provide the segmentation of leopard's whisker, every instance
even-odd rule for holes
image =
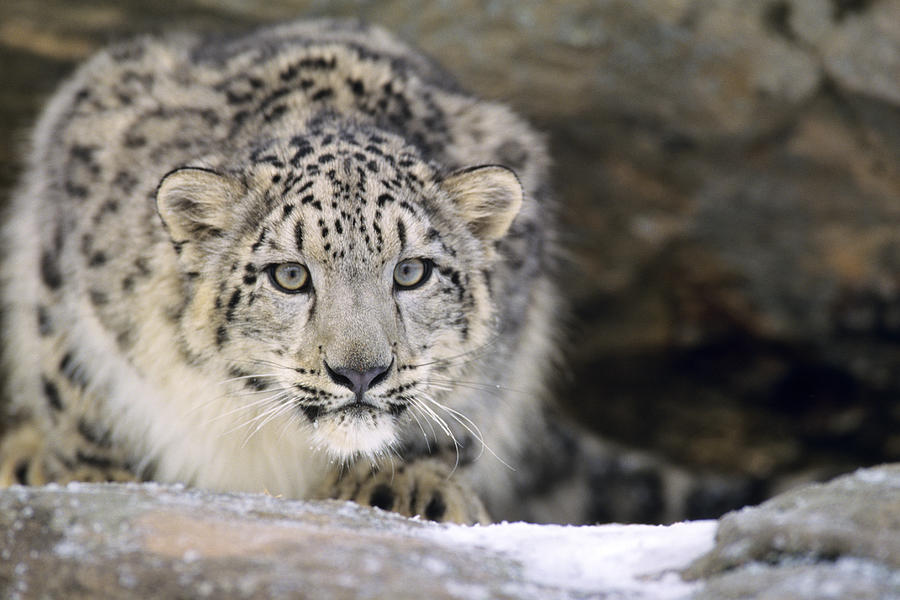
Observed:
[[[510,387],[500,384],[472,381],[466,381],[448,378],[433,374],[429,374],[427,379],[422,382],[430,385],[433,383],[488,392],[490,393],[499,394],[506,392],[512,392],[518,394],[527,394],[525,390]]]
[[[414,400],[420,408],[429,416],[432,421],[438,425],[451,440],[453,442],[455,451],[455,463],[449,474],[454,473],[459,466],[460,456],[459,450],[461,446],[450,427],[442,417],[416,397]]]
[[[422,397],[445,411],[471,434],[481,445],[481,449],[479,456],[486,450],[502,464],[514,472],[516,469],[510,465],[502,458],[487,444],[481,431],[477,424],[468,417],[462,413],[437,401],[427,393],[422,392]]]
[[[279,377],[279,374],[275,373],[266,373],[264,374],[252,374],[234,377],[220,381],[217,385],[224,385],[231,382],[250,379],[269,378]]]
[[[255,406],[267,406],[262,412],[251,418],[246,420],[223,432],[219,435],[224,436],[229,435],[243,428],[247,427],[266,415],[280,407],[280,400],[289,395],[288,391],[282,391],[254,402]],[[249,407],[241,406],[241,410]],[[239,410],[234,412],[241,412]]]
[[[226,412],[218,414],[208,420],[208,424],[237,413],[248,410],[267,404],[279,395],[290,388],[282,388],[278,390],[267,390],[271,395],[264,398],[257,399],[251,402],[243,403],[243,402],[236,407]]]
[[[417,423],[419,427],[422,432],[426,447],[427,452],[431,454],[431,448],[429,438],[417,413],[411,410],[410,413],[413,417]],[[435,434],[433,426],[429,423],[431,427],[433,436]],[[411,404],[411,407],[415,406]]]
[[[252,424],[256,421],[256,426],[250,431],[242,443],[242,447],[244,447],[256,433],[260,431],[267,423],[289,411],[293,408],[291,404],[287,402],[279,402],[275,407],[250,421],[248,424]],[[259,419],[264,416],[266,418]]]

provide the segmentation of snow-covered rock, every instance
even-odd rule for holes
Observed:
[[[75,598],[391,598],[488,599],[505,598],[564,599],[602,596],[623,599],[674,599],[687,597],[701,585],[683,581],[678,572],[712,545],[715,522],[705,521],[666,526],[636,526],[562,527],[519,523],[469,527],[424,522],[349,503],[287,501],[262,495],[219,494],[155,485],[74,484],[65,487],[11,488],[0,493],[0,588],[8,598],[58,597]]]
[[[510,523],[471,527],[424,522],[350,503],[288,501],[264,495],[222,494],[158,485],[76,484],[38,488],[15,487],[0,492],[0,594],[4,598],[322,598],[551,599],[608,598],[620,600],[837,599],[876,600],[900,596],[900,464],[859,471],[826,484],[791,491],[761,505],[729,514],[719,521],[695,521],[668,526],[616,525],[582,527]]]
[[[725,515],[720,521],[714,549],[695,562],[687,572],[689,578],[705,578],[707,585],[698,598],[713,600],[787,598],[798,600],[836,599],[875,600],[900,598],[900,465],[893,464],[857,471],[824,484],[814,485],[787,492],[760,505]]]

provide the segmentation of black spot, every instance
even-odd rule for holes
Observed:
[[[772,3],[766,10],[764,17],[766,23],[771,30],[788,40],[794,40],[795,36],[790,23],[791,12],[792,8],[788,3],[784,1]]]
[[[282,97],[290,93],[290,89],[286,88],[278,88],[273,91],[260,102],[258,110],[262,112],[266,110],[273,102]]]
[[[302,59],[298,64],[298,67],[302,69],[323,70],[333,70],[336,65],[336,58],[334,57],[327,59],[323,57],[310,57]]]
[[[15,479],[18,484],[24,485],[28,485],[29,483],[27,476],[28,470],[31,464],[26,460],[24,460],[18,463],[17,462],[14,472]]]
[[[89,267],[92,268],[104,265],[107,261],[107,258],[104,252],[98,251],[93,253],[90,257],[88,264]]]
[[[256,242],[251,246],[251,251],[256,252],[263,244],[265,238],[267,234],[267,229],[263,228],[258,237]]]
[[[76,459],[78,463],[101,469],[109,469],[115,466],[114,462],[110,459],[106,457],[85,453],[79,449],[76,453]]]
[[[287,81],[295,77],[298,72],[296,66],[292,65],[286,69],[279,74],[280,79],[283,81]]]
[[[88,423],[82,416],[77,423],[77,430],[82,437],[89,442],[101,448],[107,448],[111,446],[111,436],[110,432],[94,424]]]
[[[300,408],[305,415],[311,422],[315,422],[321,413],[323,409],[318,405],[304,403],[300,405]]]
[[[264,116],[264,120],[268,122],[274,121],[281,117],[287,110],[287,106],[281,104],[274,107],[269,113]]]
[[[260,378],[256,377],[251,377],[244,380],[244,385],[248,388],[255,391],[263,391],[269,388]]]
[[[152,272],[149,266],[149,260],[145,257],[138,257],[134,262],[135,267],[138,269],[140,275],[145,276],[149,276]]]
[[[437,521],[441,519],[446,512],[446,504],[441,493],[436,491],[429,502],[425,509],[425,517],[430,520]]]
[[[294,234],[295,234],[296,245],[299,251],[303,252],[303,235],[302,224],[299,220],[295,226]]]
[[[46,250],[41,254],[40,270],[41,278],[44,284],[53,291],[60,288],[62,284],[62,276],[59,268],[57,256]]]
[[[309,181],[306,183],[298,189],[295,193],[299,195],[307,190],[312,186],[314,182],[313,181]],[[299,182],[300,178],[298,175],[297,179]]]
[[[49,406],[56,411],[60,411],[64,410],[64,405],[61,399],[57,386],[47,378],[43,376],[42,383],[43,391]]]
[[[109,303],[109,299],[107,294],[101,291],[97,290],[89,290],[89,298],[92,304],[97,307],[103,306]]]
[[[241,297],[241,289],[235,289],[229,300],[226,313],[225,318],[228,322],[232,321],[234,316],[234,311],[240,301]]]
[[[284,168],[284,163],[274,154],[262,154],[267,150],[266,146],[262,148],[258,148],[253,151],[250,156],[250,161],[256,164],[270,164],[278,168]]]
[[[236,128],[240,127],[249,116],[249,112],[245,110],[242,110],[236,113],[235,113],[232,120]]]
[[[388,409],[389,413],[394,417],[398,417],[406,411],[409,406],[405,403],[388,403]]]
[[[311,97],[311,100],[316,101],[320,101],[331,97],[335,94],[331,88],[324,88],[314,93]]]
[[[394,197],[386,193],[382,193],[377,199],[377,203],[378,207],[382,207],[385,203],[395,201]]]
[[[123,141],[123,145],[127,148],[140,148],[146,145],[147,143],[146,137],[132,133],[127,133]]]
[[[365,94],[365,89],[363,84],[361,80],[351,79],[353,78],[347,78],[346,81],[350,87],[353,94],[357,96],[361,96]]]
[[[226,100],[228,104],[240,104],[245,103],[251,100],[253,96],[251,92],[241,93],[237,93],[232,90],[226,90]]]
[[[864,12],[875,0],[832,0],[834,15],[836,21],[842,21],[852,14]]]
[[[291,213],[294,209],[294,205],[290,204],[284,206],[283,211],[283,219],[284,219],[288,218]]]
[[[59,364],[59,370],[71,384],[77,387],[82,388],[86,387],[88,382],[82,369],[82,368],[73,361],[71,353],[67,352],[62,358]]]
[[[326,153],[319,156],[318,161],[321,164],[323,164],[334,161],[334,155]]]
[[[53,332],[52,326],[46,306],[39,305],[37,308],[37,313],[38,331],[40,336],[45,337],[51,335]]]
[[[369,498],[369,503],[371,506],[385,510],[390,510],[393,508],[395,500],[395,496],[390,487],[385,484],[379,484],[373,490]]]
[[[216,344],[219,348],[226,342],[228,338],[227,331],[224,325],[218,327],[216,333]]]

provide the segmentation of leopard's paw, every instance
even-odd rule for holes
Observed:
[[[0,444],[0,489],[14,485],[41,485],[48,482],[44,466],[45,447],[40,432],[32,425],[26,424],[7,433]]]
[[[481,501],[469,487],[451,477],[451,470],[441,462],[430,460],[421,460],[393,467],[389,466],[374,471],[366,465],[357,466],[327,482],[323,496],[336,499],[352,500],[358,503],[396,512],[410,517],[420,516],[430,520],[463,524],[490,523],[490,519]]]

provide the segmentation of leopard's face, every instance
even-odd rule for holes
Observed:
[[[431,434],[449,414],[447,389],[491,337],[494,308],[490,288],[494,241],[504,233],[519,207],[521,190],[509,171],[491,166],[445,177],[401,140],[383,132],[326,130],[260,144],[243,154],[244,168],[232,175],[193,169],[180,170],[165,179],[160,189],[160,212],[180,253],[191,295],[181,323],[187,345],[199,360],[230,374],[230,384],[252,427],[271,419],[285,418],[311,430],[318,444],[340,458],[379,454],[399,440],[403,428],[430,421],[438,423],[422,428]]]

